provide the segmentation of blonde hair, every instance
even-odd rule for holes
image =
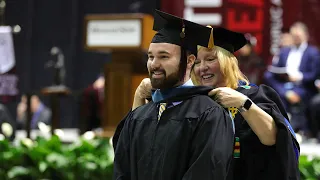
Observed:
[[[198,46],[198,52],[201,50],[205,50],[210,51],[215,54],[217,58],[220,65],[220,69],[221,73],[224,78],[224,82],[227,88],[228,87],[234,89],[238,88],[239,84],[239,80],[245,83],[245,85],[249,85],[249,81],[245,75],[240,71],[237,58],[231,53],[228,51],[220,47],[216,46],[215,46],[211,49],[206,48],[201,46]],[[193,67],[191,74],[191,78],[194,84],[197,85],[201,85],[199,81],[198,83],[196,76],[195,78],[194,68]]]

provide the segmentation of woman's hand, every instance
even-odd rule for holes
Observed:
[[[261,143],[265,145],[270,146],[274,145],[276,142],[277,127],[272,117],[259,107],[253,102],[249,110],[241,113],[242,116],[246,121],[253,131],[258,137]],[[241,107],[248,97],[241,93],[237,91],[227,87],[222,87],[220,88],[216,88],[209,92],[209,96],[214,96],[214,99],[218,102],[224,107],[228,108],[229,107],[234,107],[238,108]]]
[[[248,97],[241,93],[237,91],[227,87],[219,87],[221,88],[216,88],[212,90],[208,93],[208,95],[214,97],[215,102],[216,101],[224,107],[228,108],[229,107],[234,107],[238,108],[241,107]]]
[[[144,78],[141,82],[137,88],[135,92],[133,104],[132,106],[132,110],[136,109],[136,108],[145,104],[146,104],[146,99],[151,97],[151,92],[152,88],[150,79],[148,78]]]
[[[143,99],[150,98],[151,96],[151,92],[152,88],[150,78],[144,78],[141,82],[137,88],[135,92],[135,97],[140,98],[138,99]]]

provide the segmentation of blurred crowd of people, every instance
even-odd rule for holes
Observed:
[[[267,66],[264,60],[257,55],[254,51],[254,46],[256,42],[253,36],[248,35],[248,44],[239,51],[238,59],[240,67],[242,71],[252,83],[259,84],[263,83],[268,85],[275,89],[279,94],[289,115],[294,131],[302,137],[302,141],[320,142],[320,117],[317,113],[320,109],[320,54],[318,48],[308,43],[309,41],[309,35],[308,28],[303,22],[295,22],[290,28],[289,32],[283,32],[280,43],[281,48],[278,54],[274,56],[271,65]]]
[[[93,83],[88,85],[85,89],[80,90],[80,93],[78,93],[76,98],[78,101],[79,108],[78,111],[80,118],[80,122],[73,127],[78,127],[82,133],[92,130],[100,128],[102,120],[103,112],[104,90],[104,84],[105,80],[102,72],[94,81]],[[24,93],[21,97],[19,102],[16,106],[16,119],[14,114],[9,111],[5,104],[0,103],[0,133],[8,137],[14,136],[14,130],[22,130],[26,129],[27,119],[27,97]],[[30,98],[31,124],[30,129],[38,129],[43,124],[50,126],[51,124],[52,113],[50,107],[48,107],[38,95],[32,95]]]

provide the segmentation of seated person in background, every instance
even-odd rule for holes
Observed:
[[[297,22],[291,26],[290,31],[294,41],[294,45],[289,47],[285,47],[281,49],[279,55],[273,59],[272,66],[278,69],[285,69],[281,72],[271,72],[270,70],[265,73],[265,83],[275,89],[279,94],[287,110],[291,115],[291,120],[292,126],[296,132],[302,131],[303,135],[308,135],[309,132],[308,123],[306,116],[306,109],[309,103],[308,101],[315,95],[317,91],[314,85],[314,82],[317,78],[320,67],[320,57],[319,50],[314,46],[308,44],[308,28],[302,22]]]
[[[47,124],[48,126],[51,120],[51,110],[43,104],[37,95],[33,95],[32,97],[31,95],[31,111],[32,115],[31,124],[31,129],[38,129],[38,123],[41,122]],[[27,99],[26,95],[23,95],[21,98],[21,102],[18,104],[17,109],[17,123],[18,129],[25,129],[27,120]]]
[[[105,85],[105,79],[103,74],[100,74],[93,84],[92,84],[85,89],[80,98],[81,98],[80,107],[80,127],[81,134],[94,129],[101,127],[101,125],[103,114],[104,89]]]
[[[2,134],[6,137],[11,139],[11,138],[15,137],[14,136],[15,125],[13,119],[5,105],[1,104],[0,105],[0,134]]]
[[[316,86],[318,90],[318,94],[314,96],[311,100],[310,107],[309,105],[310,117],[310,124],[311,134],[312,138],[316,138],[319,143],[320,143],[320,107],[320,79],[317,79],[315,82],[315,86]]]

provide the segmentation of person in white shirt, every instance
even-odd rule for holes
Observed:
[[[318,92],[314,84],[314,82],[318,76],[320,71],[320,54],[318,49],[308,43],[309,35],[307,26],[300,22],[295,22],[290,29],[290,34],[292,35],[294,44],[291,46],[282,48],[277,56],[276,61],[273,61],[272,66],[286,69],[285,73],[265,72],[265,83],[274,88],[279,94],[284,102],[288,112],[291,114],[292,125],[296,131],[301,131],[308,134],[308,122],[306,114],[310,98]]]

